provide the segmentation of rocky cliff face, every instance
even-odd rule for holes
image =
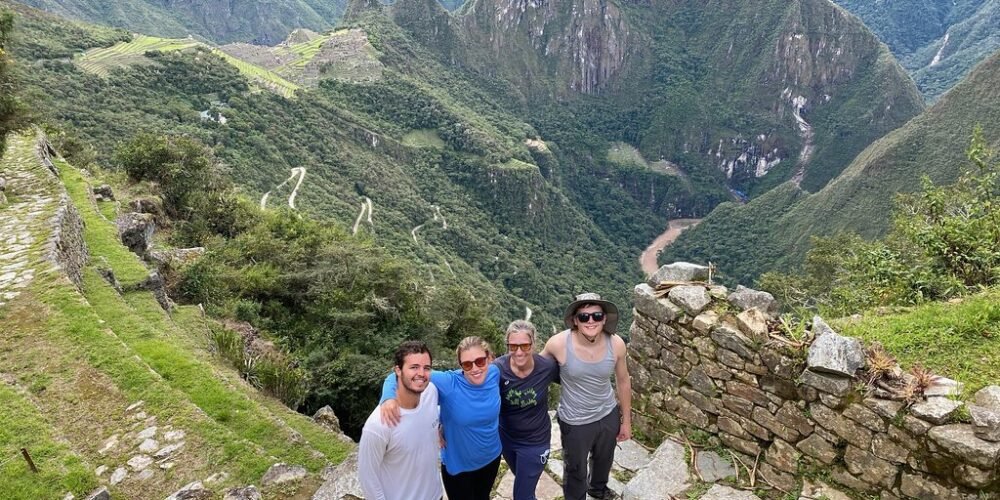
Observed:
[[[621,74],[630,56],[635,54],[637,40],[633,37],[631,28],[618,4],[605,0],[479,0],[470,5],[461,18],[462,26],[475,47],[480,47],[490,58],[502,60],[501,71],[506,67],[510,76],[520,79],[530,86],[552,82],[556,93],[577,92],[587,94],[598,94]]]

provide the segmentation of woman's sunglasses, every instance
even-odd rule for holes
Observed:
[[[605,319],[605,312],[593,312],[591,313],[577,313],[576,316],[577,320],[582,323],[587,323],[592,318],[595,322],[599,322]]]
[[[487,357],[483,356],[470,361],[461,361],[460,364],[464,371],[469,371],[473,369],[473,364],[478,367],[482,368],[482,367],[486,366],[487,361]]]
[[[530,343],[525,343],[523,344],[507,344],[509,352],[514,353],[519,349],[523,352],[531,352],[533,345]]]

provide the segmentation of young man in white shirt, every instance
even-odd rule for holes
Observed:
[[[395,354],[395,371],[398,381],[396,399],[400,408],[401,415],[405,415],[396,426],[390,427],[382,423],[378,407],[374,410],[365,423],[359,446],[358,465],[360,482],[366,498],[370,500],[437,500],[443,496],[439,460],[440,447],[438,430],[439,424],[438,394],[435,386],[430,382],[431,354],[425,343],[418,341],[408,341],[401,344]]]

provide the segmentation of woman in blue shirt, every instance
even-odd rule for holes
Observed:
[[[498,418],[500,410],[500,370],[493,362],[493,355],[488,343],[478,337],[467,337],[460,342],[456,350],[461,370],[431,372],[431,380],[438,390],[444,441],[441,454],[443,483],[448,497],[454,499],[488,500],[499,469],[501,449],[498,427]],[[396,391],[396,378],[392,373],[383,384],[382,402],[393,399]],[[395,426],[399,418],[398,408],[392,403],[382,407],[382,419]]]

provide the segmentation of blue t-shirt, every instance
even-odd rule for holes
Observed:
[[[537,354],[533,354],[534,366],[532,373],[522,379],[512,372],[508,353],[493,362],[500,367],[500,386],[501,402],[499,427],[501,440],[506,445],[540,445],[549,443],[551,435],[551,423],[548,413],[548,389],[550,383],[559,381],[559,367],[557,361]]]
[[[500,370],[491,363],[483,384],[476,386],[466,380],[461,370],[431,372],[431,380],[438,389],[441,425],[446,443],[441,453],[442,462],[450,475],[481,469],[497,458],[502,453],[498,429],[498,420],[500,409]],[[395,374],[390,374],[384,381],[381,402],[395,398],[397,383]]]

